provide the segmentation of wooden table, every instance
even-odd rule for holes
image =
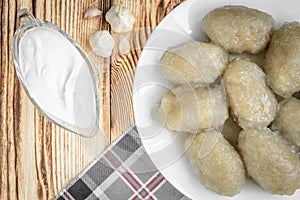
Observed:
[[[3,0],[0,4],[1,22],[1,33],[0,38],[1,42],[0,57],[1,62],[0,79],[0,190],[0,200],[11,199],[51,199],[91,162],[95,159],[98,153],[86,147],[87,142],[79,136],[59,128],[43,117],[33,106],[25,94],[17,78],[13,64],[12,47],[13,34],[19,25],[16,14],[20,8],[27,7],[36,18],[47,20],[57,25],[77,41],[87,52],[92,52],[89,43],[89,37],[98,30],[111,30],[103,15],[89,20],[83,20],[84,12],[91,7],[97,7],[105,13],[113,5],[119,3],[119,0],[36,0],[19,0],[15,1],[9,0]],[[91,55],[99,72],[100,78],[99,90],[101,95],[101,127],[106,138],[105,146],[119,137],[125,129],[134,124],[134,120],[131,97],[134,71],[143,47],[148,37],[164,16],[184,0],[124,0],[123,4],[132,10],[136,18],[135,30],[124,35],[113,34],[117,41],[124,36],[131,40],[131,53],[121,56],[116,49],[113,56],[107,59]]]

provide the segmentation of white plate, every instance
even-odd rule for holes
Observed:
[[[280,27],[283,22],[288,21],[300,21],[300,14],[299,10],[300,2],[297,0],[284,1],[280,0],[228,0],[218,1],[196,0],[190,0],[184,2],[176,8],[163,20],[152,34],[147,43],[140,58],[136,72],[135,77],[133,96],[134,111],[136,123],[138,130],[145,148],[150,157],[156,166],[171,184],[188,197],[194,199],[203,199],[207,200],[212,199],[268,199],[272,200],[285,199],[300,199],[300,189],[292,196],[273,195],[261,189],[260,187],[249,180],[238,195],[231,198],[219,195],[207,189],[202,185],[197,176],[183,155],[184,149],[183,141],[189,135],[177,134],[172,132],[159,125],[154,119],[153,114],[162,97],[168,89],[173,87],[162,77],[160,66],[160,60],[163,54],[167,49],[178,46],[191,40],[206,40],[200,31],[200,24],[203,17],[211,10],[220,6],[237,4],[259,9],[272,15],[276,21],[276,28]]]

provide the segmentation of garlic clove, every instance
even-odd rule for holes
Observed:
[[[86,11],[84,15],[84,19],[90,19],[97,16],[101,15],[102,13],[99,9],[95,8],[90,8],[87,10]]]
[[[130,52],[130,44],[128,39],[124,37],[123,37],[120,42],[119,45],[119,51],[121,55],[126,54]]]
[[[113,38],[109,32],[105,30],[101,31],[96,32],[92,37],[91,35],[90,41],[89,41],[92,48],[96,55],[104,57],[108,57],[112,55],[112,51],[115,45],[115,42]]]
[[[106,13],[105,17],[107,22],[111,25],[111,29],[115,32],[118,33],[122,33],[127,32],[133,29],[133,26],[135,22],[135,18],[132,13],[131,10],[121,5],[114,5],[116,6],[112,6],[110,10]]]

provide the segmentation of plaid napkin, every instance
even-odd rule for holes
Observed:
[[[55,199],[58,200],[82,200],[80,199],[93,200],[99,199],[102,200],[121,200],[125,199],[138,200],[146,199],[155,200],[185,200],[189,199],[186,197],[170,184],[156,168],[145,151],[135,127],[133,127],[115,142],[95,161],[76,178],[72,181],[70,185],[63,189]]]

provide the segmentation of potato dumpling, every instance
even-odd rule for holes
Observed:
[[[244,129],[258,127],[264,127],[270,124],[274,120],[277,109],[277,101],[274,95],[271,91],[266,84],[265,79],[265,75],[261,68],[254,63],[241,59],[236,59],[230,63],[225,71],[223,78],[224,83],[229,101],[231,107],[233,111],[233,113],[237,118],[240,126]]]
[[[238,137],[241,130],[241,128],[233,118],[230,113],[229,116],[226,121],[225,121],[221,132],[225,139],[227,139],[228,142],[235,147],[236,146]]]
[[[215,43],[221,46],[226,50],[232,53],[238,53],[247,52],[255,54],[263,50],[269,42],[271,34],[274,24],[274,19],[268,14],[258,10],[245,7],[246,6],[226,6],[215,9],[206,15],[202,22],[201,28],[204,34],[211,40]]]
[[[300,161],[297,155],[293,153],[281,136],[267,129],[264,130],[253,129],[241,131],[238,141],[238,148],[239,148],[243,159],[245,163],[248,174],[264,189],[275,194],[283,194],[290,195],[294,193],[300,185]]]
[[[272,125],[273,130],[278,130],[283,136],[285,138],[292,144],[295,145],[300,151],[300,100],[297,99],[293,97],[288,99],[287,99],[280,103],[280,108]]]
[[[203,132],[196,135],[186,153],[187,158],[198,175],[202,183],[208,188],[220,194],[229,196],[233,196],[238,193],[239,193],[241,189],[245,182],[245,173],[243,163],[235,149],[230,145],[226,139],[224,139],[221,133],[216,131],[211,131],[209,132]]]
[[[198,42],[194,41],[186,44],[183,46],[169,51],[165,53],[161,61],[162,67],[162,71],[165,78],[171,83],[176,85],[189,83],[200,84],[213,83],[226,67],[228,60],[228,56],[227,52],[220,47],[213,44],[202,42]]]
[[[169,92],[162,98],[160,107],[158,109],[157,114],[157,118],[159,122],[169,129],[181,132],[185,132],[196,133],[200,130],[217,127],[221,126],[228,117],[228,112],[225,94],[225,92],[221,86],[216,86],[213,88],[203,87],[196,87],[188,85],[184,85],[176,87]]]
[[[300,91],[300,28],[300,24],[297,22],[290,23],[285,23],[280,29],[276,31],[272,37],[270,45],[268,50],[266,54],[264,69],[267,75],[267,82],[273,91],[278,94],[284,97],[290,97],[294,93]]]

